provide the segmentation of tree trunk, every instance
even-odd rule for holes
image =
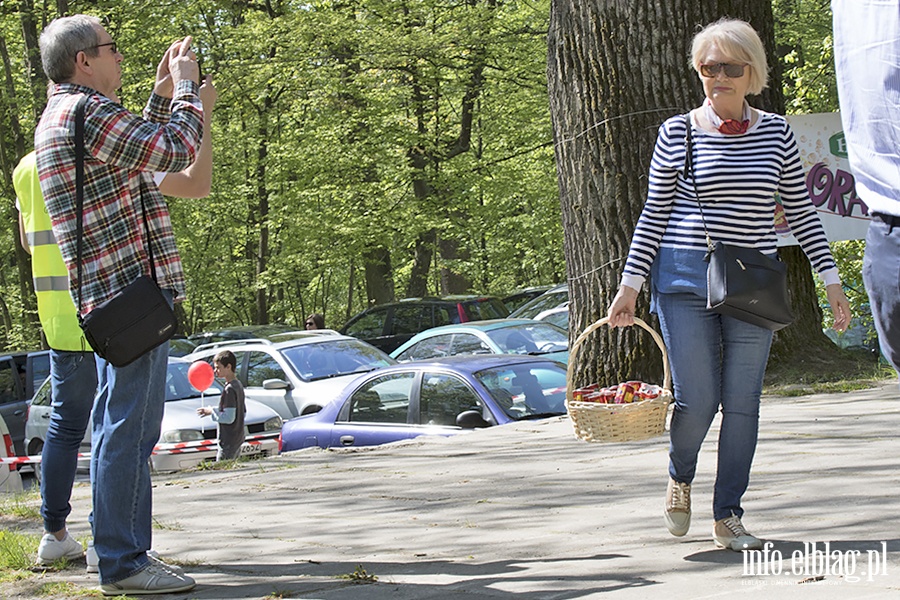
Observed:
[[[387,248],[379,247],[371,247],[364,252],[363,258],[365,269],[366,290],[369,301],[375,305],[394,301],[394,288],[392,278],[391,253]]]
[[[437,237],[436,231],[433,228],[419,235],[414,248],[414,259],[407,290],[406,297],[422,297],[428,295],[427,286],[431,260],[433,256]]]
[[[269,206],[268,189],[266,183],[267,137],[268,133],[266,111],[271,106],[268,97],[264,103],[265,110],[259,112],[259,118],[256,174],[257,194],[257,215],[259,230],[259,235],[256,253],[256,259],[255,324],[268,324],[268,286],[261,283],[267,269],[269,232],[268,227],[268,216]]]
[[[10,191],[8,203],[5,211],[9,222],[13,224],[14,249],[17,268],[18,284],[25,320],[30,325],[25,331],[40,331],[40,326],[37,311],[36,298],[33,286],[31,256],[23,247],[19,239],[18,220],[18,212],[15,207],[12,179],[13,170],[25,152],[25,140],[18,117],[18,102],[7,45],[4,37],[0,36],[0,59],[3,65],[4,79],[3,105],[4,107],[0,132],[6,129],[6,123],[9,123],[9,132],[1,137],[6,138],[8,134],[13,140],[16,156],[8,156],[6,145],[0,145],[0,162],[4,175],[3,187]]]
[[[634,228],[646,196],[646,177],[659,125],[668,117],[699,105],[703,98],[702,87],[689,63],[691,39],[701,26],[727,15],[747,20],[758,30],[774,62],[773,19],[769,3],[755,1],[672,0],[665,2],[642,0],[552,0],[548,45],[548,79],[571,303],[572,338],[604,315],[616,292]],[[590,382],[611,383],[628,379],[661,381],[661,357],[652,339],[638,327],[615,332],[603,327],[575,359],[575,386]],[[778,64],[772,64],[769,90],[760,98],[750,100],[755,106],[777,111],[783,107]],[[790,251],[785,253],[792,273],[793,297],[812,297],[808,264],[805,277]],[[645,289],[638,299],[637,315],[658,328],[649,311],[649,294]],[[808,304],[795,302],[798,329],[810,327],[815,315],[807,316]]]
[[[458,238],[440,238],[438,244],[442,261],[441,274],[441,295],[456,294],[463,294],[471,292],[473,285],[470,279],[456,271],[457,262],[464,263],[469,261],[471,255],[465,248],[461,248]]]
[[[48,81],[42,66],[38,39],[37,20],[33,0],[20,0],[20,18],[25,46],[25,58],[33,101],[32,106],[35,124],[39,121],[46,103]],[[60,16],[65,16],[69,7],[66,3],[58,4]]]

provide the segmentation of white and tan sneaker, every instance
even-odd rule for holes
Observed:
[[[690,527],[691,515],[691,501],[690,496],[691,488],[691,484],[677,482],[670,478],[668,483],[665,513],[665,519],[668,530],[674,536],[684,536],[688,531]]]
[[[753,550],[761,549],[763,545],[762,541],[751,534],[745,529],[739,516],[733,515],[715,522],[713,537],[717,547],[726,548],[734,551]]]

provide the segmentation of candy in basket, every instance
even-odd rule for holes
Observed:
[[[666,351],[659,334],[637,317],[634,322],[649,332],[663,353],[664,379],[662,386],[636,381],[630,381],[603,388],[596,384],[574,389],[573,380],[573,367],[577,353],[589,334],[609,322],[604,318],[587,328],[576,341],[570,353],[568,373],[566,405],[576,437],[585,441],[598,442],[636,441],[660,435],[665,431],[665,422],[669,405],[672,401],[671,380]]]

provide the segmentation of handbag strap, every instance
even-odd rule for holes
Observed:
[[[714,247],[707,226],[703,212],[697,187],[695,173],[693,169],[693,147],[692,128],[690,112],[684,115],[686,129],[685,140],[685,157],[683,175],[686,180],[690,177],[693,188],[695,200],[697,203],[703,226],[709,253],[713,253]]]
[[[76,246],[77,278],[77,303],[79,318],[81,313],[82,301],[82,268],[83,246],[83,199],[84,177],[84,134],[85,106],[88,98],[85,94],[79,99],[75,109],[75,133],[76,173]]]
[[[77,273],[77,307],[80,316],[82,304],[83,222],[84,200],[84,138],[85,106],[89,96],[85,95],[79,99],[75,109],[75,134],[74,138],[76,157],[76,249]],[[149,263],[152,279],[157,282],[156,272],[149,227],[144,200],[144,192],[145,184],[142,176],[140,186],[141,213],[144,226]]]

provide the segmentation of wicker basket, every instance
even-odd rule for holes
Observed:
[[[608,323],[608,318],[603,318],[590,326],[578,337],[570,352],[567,374],[567,393],[566,406],[571,419],[576,437],[589,442],[617,442],[642,440],[660,435],[665,431],[665,423],[669,405],[673,399],[671,388],[671,378],[666,350],[660,335],[642,320],[634,317],[634,322],[649,332],[661,350],[664,370],[663,392],[656,398],[625,404],[607,404],[595,402],[574,401],[573,367],[578,350],[592,332]]]

